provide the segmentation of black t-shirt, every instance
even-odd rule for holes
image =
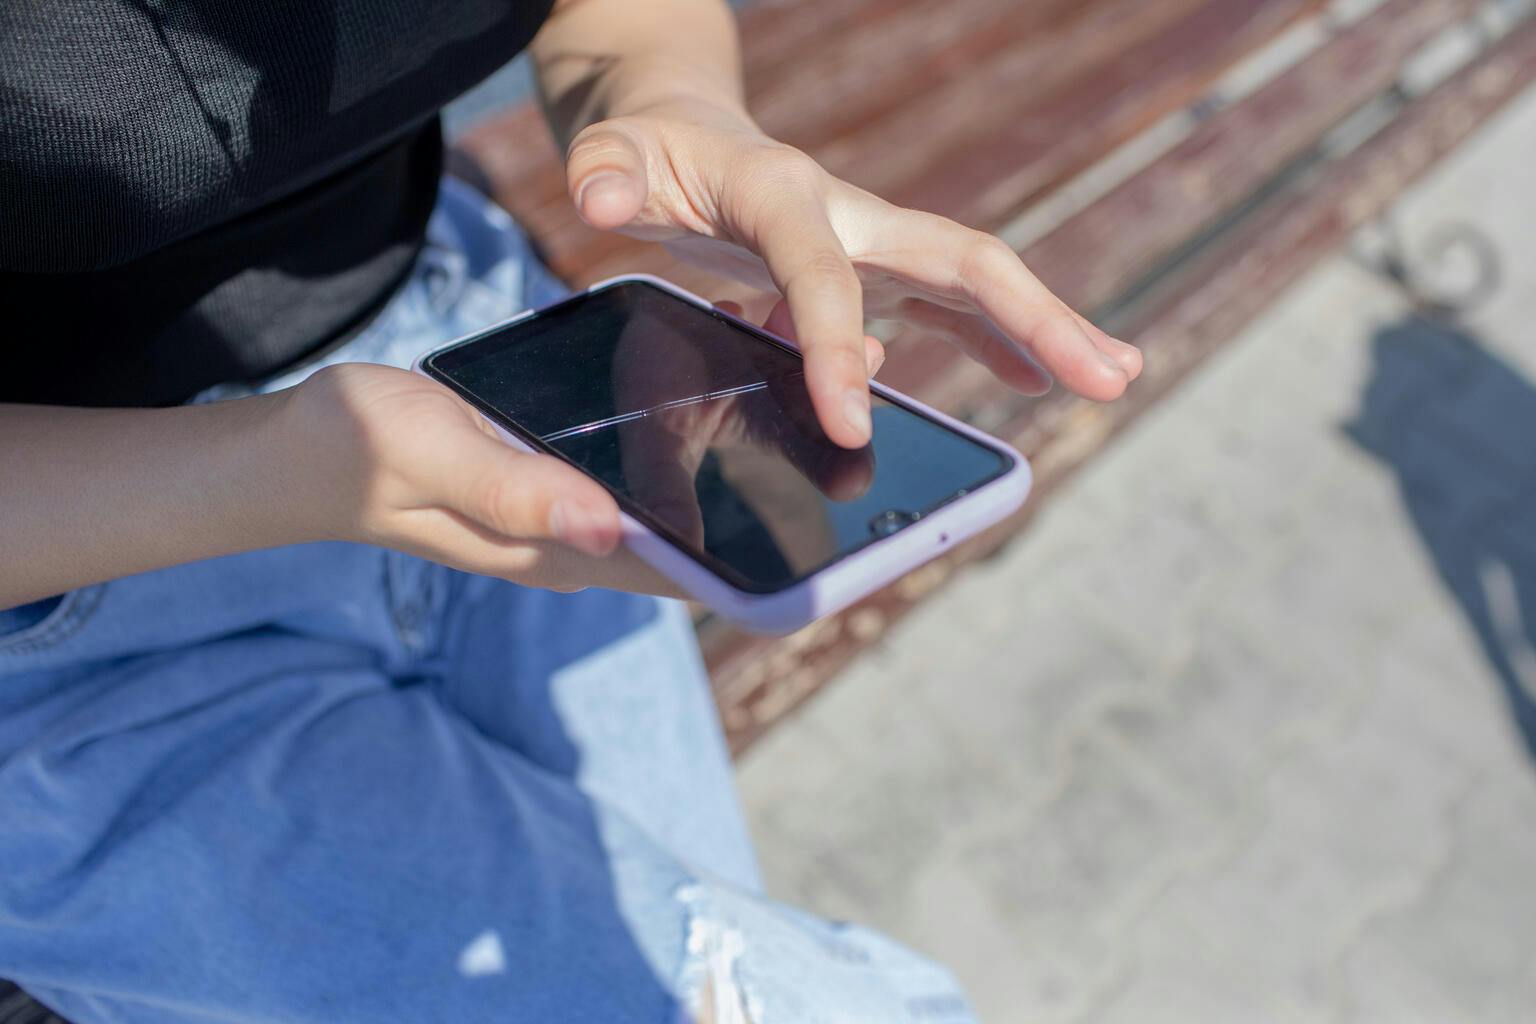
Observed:
[[[443,157],[437,110],[520,52],[547,16],[553,0],[3,0],[0,13],[0,335],[6,339],[0,370],[0,400],[100,405],[175,404],[214,383],[265,377],[347,337],[378,309],[411,266],[434,202]]]

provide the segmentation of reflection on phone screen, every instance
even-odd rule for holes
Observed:
[[[765,592],[783,588],[995,478],[1008,468],[1005,456],[893,402],[873,395],[873,442],[857,452],[843,449],[827,439],[813,416],[799,356],[718,315],[650,286],[631,281],[582,296],[484,338],[433,357],[428,368],[500,417],[602,481],[639,518],[744,588]]]

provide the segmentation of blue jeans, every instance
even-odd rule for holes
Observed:
[[[125,578],[0,614],[0,971],[77,1024],[193,1022],[673,1022],[689,1020],[710,991],[716,1023],[970,1021],[964,1001],[947,972],[864,930],[821,921],[766,900],[731,781],[729,761],[685,610],[676,604],[597,590],[571,596],[532,591],[375,548],[331,542],[243,554]],[[507,217],[466,188],[447,182],[417,269],[374,324],[327,361],[364,359],[404,365],[423,349],[560,294]]]

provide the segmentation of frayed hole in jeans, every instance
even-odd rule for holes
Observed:
[[[690,1024],[753,1024],[756,1019],[738,978],[736,964],[745,950],[745,939],[738,930],[707,915],[702,909],[703,895],[699,886],[691,884],[678,891],[677,897],[691,912],[686,940],[686,959],[681,980],[682,1001],[692,1015]]]

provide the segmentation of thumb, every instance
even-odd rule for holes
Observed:
[[[588,225],[601,230],[612,230],[623,226],[636,217],[644,206],[648,191],[645,158],[639,142],[627,131],[610,123],[599,123],[584,130],[573,140],[567,155],[567,177],[569,193],[581,217]]]
[[[611,553],[621,537],[617,505],[602,487],[577,470],[548,455],[522,453],[481,431],[468,432],[435,461],[425,482],[430,497],[492,534],[514,539],[553,539],[595,556]]]

